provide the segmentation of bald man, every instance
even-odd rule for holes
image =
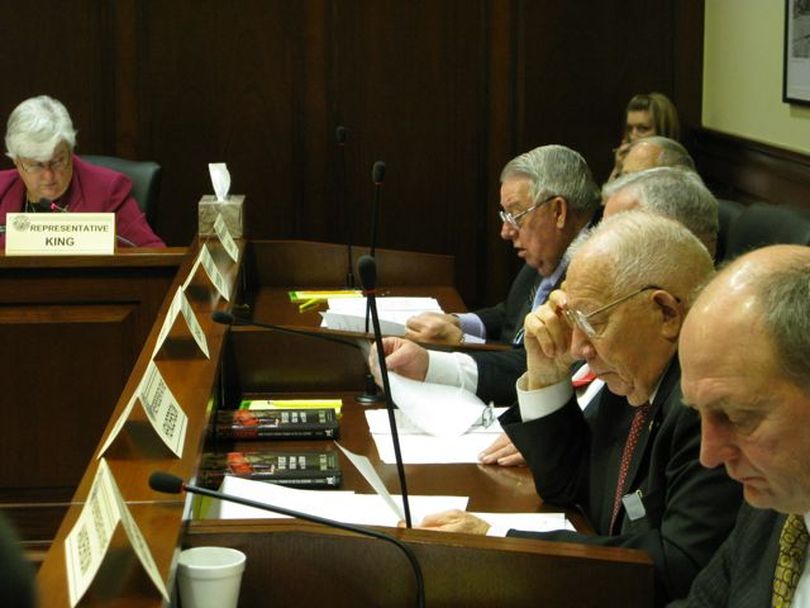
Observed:
[[[741,510],[735,529],[705,570],[698,576],[687,599],[674,605],[681,607],[717,607],[810,606],[810,571],[807,560],[808,528],[810,516],[810,247],[780,245],[760,249],[739,258],[722,271],[703,291],[686,319],[680,341],[684,401],[700,414],[702,425],[700,461],[708,468],[724,466],[730,477],[741,483],[746,504]],[[785,554],[780,551],[780,542],[794,541]]]

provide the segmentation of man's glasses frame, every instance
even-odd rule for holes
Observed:
[[[662,287],[655,285],[647,285],[638,289],[616,299],[588,313],[584,313],[578,309],[572,308],[566,308],[562,311],[565,318],[571,327],[577,327],[590,339],[597,337],[598,333],[590,322],[590,318],[596,315],[604,312],[614,307],[647,290],[663,290]],[[676,301],[680,302],[679,298],[675,297]]]
[[[507,224],[516,230],[520,229],[521,221],[526,215],[559,196],[555,194],[548,197],[540,201],[536,201],[532,206],[514,215],[510,211],[499,210],[499,216],[502,222]]]

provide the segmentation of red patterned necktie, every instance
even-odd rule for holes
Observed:
[[[621,505],[621,500],[624,493],[626,479],[637,443],[651,405],[647,403],[643,405],[638,406],[634,415],[622,455],[620,464],[612,515],[611,520],[610,529],[612,531]]]

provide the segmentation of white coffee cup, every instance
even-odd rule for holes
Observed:
[[[177,580],[182,608],[237,608],[241,579],[245,567],[246,555],[240,551],[231,548],[211,546],[209,547],[196,547],[182,551],[178,559]]]

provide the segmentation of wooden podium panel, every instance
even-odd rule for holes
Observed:
[[[419,561],[425,581],[426,606],[433,608],[507,608],[549,606],[556,608],[619,608],[652,606],[653,573],[649,558],[640,551],[560,543],[483,537],[446,533],[376,528],[409,543]],[[353,608],[357,606],[399,607],[416,605],[415,579],[408,561],[398,548],[384,541],[354,535],[304,522],[261,521],[193,522],[184,540],[187,546],[221,545],[236,548],[248,555],[241,590],[239,607],[263,606]]]
[[[0,384],[3,388],[5,428],[0,446],[0,505],[26,540],[51,540],[66,507],[62,504],[73,494],[150,330],[168,289],[187,253],[185,248],[123,250],[112,256],[14,257],[0,256],[0,342],[3,346],[0,368]]]

